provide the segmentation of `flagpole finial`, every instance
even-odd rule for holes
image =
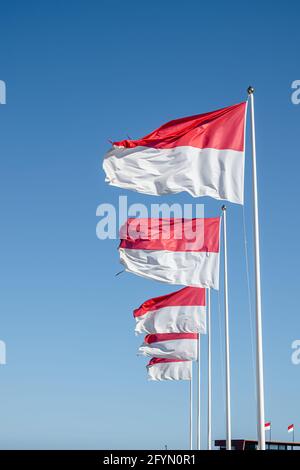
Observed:
[[[223,204],[221,208],[223,212],[226,211],[226,206],[224,205]]]
[[[252,86],[249,86],[247,90],[248,94],[249,95],[253,94],[255,90],[254,89]]]

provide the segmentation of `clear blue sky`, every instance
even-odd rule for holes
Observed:
[[[291,82],[299,78],[299,2],[287,2],[111,1],[1,1],[0,78],[7,83],[7,104],[0,107],[1,253],[0,338],[7,343],[7,366],[0,366],[0,448],[162,448],[166,443],[171,449],[188,446],[188,383],[147,383],[143,359],[135,357],[141,339],[134,336],[132,310],[147,298],[170,292],[173,288],[125,273],[117,278],[113,275],[120,270],[116,241],[99,241],[96,237],[96,207],[102,202],[116,203],[119,194],[127,194],[130,202],[150,203],[158,199],[105,186],[101,163],[110,139],[141,136],[169,119],[208,111],[244,100],[249,83],[256,87],[256,117],[260,207],[265,363],[266,419],[273,422],[272,437],[285,438],[287,424],[296,423],[296,439],[300,440],[299,386],[300,368],[291,364],[291,342],[300,336],[298,291],[299,287],[299,142],[300,106],[291,104]],[[232,355],[232,420],[234,437],[256,437],[254,389],[241,207],[228,204],[231,351]],[[213,297],[213,438],[221,438],[225,435],[224,404],[218,313],[218,297],[216,293]],[[252,267],[250,148],[248,138],[246,161],[246,217]],[[207,216],[219,214],[220,202],[204,198]],[[197,202],[182,194],[162,199],[167,202]],[[204,414],[206,401],[205,349],[203,355]]]

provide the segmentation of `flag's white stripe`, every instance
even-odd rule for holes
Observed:
[[[161,282],[190,286],[202,287],[218,289],[219,285],[219,253],[191,252],[175,252],[159,250],[138,250],[119,248],[120,259],[126,270],[134,273],[143,277],[154,279]]]
[[[162,341],[149,344],[145,343],[142,344],[139,349],[139,354],[145,356],[155,357],[160,358],[168,358],[188,360],[197,360],[197,339],[180,339],[178,340],[174,340]]]
[[[145,147],[125,148],[116,147],[107,153],[104,160],[103,167],[106,174],[106,181],[111,185],[152,195],[159,195],[186,191],[195,197],[204,196],[210,196],[216,199],[223,199],[243,205],[244,181],[244,152],[228,149],[220,150],[208,148],[201,149],[190,146],[181,146],[170,149],[161,149]]]
[[[136,333],[197,333],[206,334],[206,312],[205,307],[201,306],[167,306],[154,311],[150,311],[140,316],[136,316],[136,327],[135,329]]]
[[[165,380],[191,380],[192,362],[187,360],[186,362],[178,362],[158,363],[147,367],[149,380],[154,380],[158,381]]]
[[[294,427],[290,428],[289,427],[288,432],[293,432],[294,428]]]

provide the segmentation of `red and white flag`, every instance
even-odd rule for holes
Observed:
[[[139,349],[139,355],[161,358],[178,359],[192,361],[197,359],[197,353],[198,333],[163,333],[161,334],[150,334],[144,337],[144,342]]]
[[[120,237],[121,241],[119,248],[120,260],[126,270],[140,276],[171,284],[219,289],[219,254],[220,218],[219,218],[191,219],[150,219],[128,219],[126,224],[121,229]]]
[[[244,140],[247,102],[243,102],[238,104],[207,113],[179,119],[168,122],[141,139],[113,142],[113,147],[105,156],[103,166],[106,176],[106,181],[111,185],[151,195],[159,195],[186,191],[195,197],[204,196],[210,196],[216,199],[223,199],[243,205],[244,179]]]
[[[191,380],[192,372],[192,361],[184,361],[177,359],[152,358],[147,366],[148,376],[149,380],[159,381],[168,380]]]
[[[271,422],[266,422],[265,425],[265,431],[270,431],[271,429]]]
[[[289,433],[294,431],[294,424],[290,424],[292,425],[289,425],[287,429],[288,430],[288,434]]]
[[[175,292],[162,296],[150,299],[146,301],[138,308],[134,310],[134,315],[136,322],[135,333],[190,333],[197,332],[202,334],[206,334],[205,288],[186,287]]]

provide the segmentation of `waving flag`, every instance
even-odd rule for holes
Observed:
[[[161,358],[165,358],[187,360],[191,361],[197,359],[197,347],[198,333],[164,333],[160,334],[150,334],[145,337],[144,342],[139,349],[139,355]]]
[[[171,284],[178,284],[196,287],[204,287],[218,289],[219,283],[219,252],[220,218],[190,219],[128,219],[127,223],[122,227],[120,235],[121,242],[119,247],[120,259],[126,270],[135,274]]]
[[[246,101],[238,104],[207,113],[170,121],[141,139],[133,140],[125,140],[113,143],[113,148],[106,154],[103,165],[106,176],[106,181],[111,185],[151,195],[159,195],[186,191],[195,197],[202,196],[210,196],[216,199],[223,199],[243,205],[244,179],[244,136],[246,108]]]
[[[148,376],[149,380],[159,381],[168,380],[191,380],[192,372],[192,361],[184,361],[177,359],[152,358],[147,366]]]
[[[134,315],[136,322],[135,332],[139,333],[187,333],[198,332],[205,335],[206,331],[205,293],[205,288],[186,287],[175,292],[162,296],[150,299],[144,302],[139,308],[134,310]]]
[[[266,424],[265,422],[265,431],[270,431],[271,429],[271,422],[267,422]]]
[[[288,433],[295,431],[294,430],[294,424],[292,424],[288,426]]]

